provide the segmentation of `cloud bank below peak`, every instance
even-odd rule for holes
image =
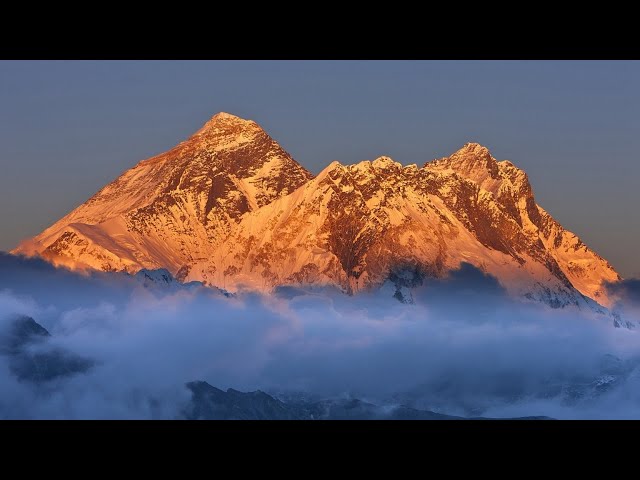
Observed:
[[[445,281],[433,281],[414,291],[414,304],[403,304],[389,295],[364,293],[350,297],[328,289],[282,289],[274,295],[244,294],[229,298],[213,290],[146,288],[133,278],[111,274],[79,275],[30,260],[11,258],[12,268],[4,258],[0,290],[0,329],[16,313],[33,316],[52,336],[34,350],[55,347],[92,360],[92,368],[78,374],[56,378],[40,384],[21,380],[12,373],[6,356],[0,355],[0,418],[180,418],[192,395],[184,384],[198,379],[220,388],[233,388],[241,391],[296,392],[327,398],[350,396],[371,400],[380,405],[404,404],[448,414],[467,416],[514,416],[545,415],[557,418],[640,418],[640,386],[637,379],[640,341],[635,330],[613,328],[611,324],[566,308],[557,310],[511,300],[494,280],[469,266]]]

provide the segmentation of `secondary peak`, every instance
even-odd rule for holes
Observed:
[[[380,156],[372,162],[372,166],[376,168],[382,168],[382,169],[391,167],[395,167],[402,168],[402,165],[391,158],[387,156]]]
[[[455,156],[462,155],[467,156],[471,155],[480,159],[488,160],[492,157],[488,148],[478,143],[474,142],[467,143],[460,149],[451,156]]]

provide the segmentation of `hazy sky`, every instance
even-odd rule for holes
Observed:
[[[637,146],[640,134],[640,62],[514,61],[336,61],[188,62],[122,61],[71,62],[67,61],[0,61],[0,249],[10,250],[22,239],[38,233],[140,160],[163,152],[189,136],[216,112],[224,111],[257,121],[298,161],[315,173],[334,160],[350,163],[387,155],[404,164],[423,162],[450,154],[469,140],[486,145],[497,159],[508,159],[528,172],[538,203],[615,266],[623,276],[640,276],[640,213],[640,160]]]

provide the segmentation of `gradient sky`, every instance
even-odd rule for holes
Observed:
[[[346,164],[387,155],[404,164],[423,162],[452,153],[469,140],[486,145],[497,159],[508,159],[528,172],[538,203],[610,262],[624,276],[640,276],[640,212],[640,155],[640,62],[594,61],[276,61],[217,61],[197,62],[175,61],[0,61],[0,249],[9,250],[24,238],[40,232],[140,160],[162,152],[188,137],[216,112],[224,111],[256,121],[298,161],[316,174],[334,159]]]

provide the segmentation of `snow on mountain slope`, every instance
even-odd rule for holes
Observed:
[[[314,179],[295,192],[243,217],[224,245],[220,245],[209,260],[194,265],[188,278],[208,281],[227,289],[250,288],[266,289],[282,284],[334,284],[349,293],[382,285],[391,276],[396,278],[397,287],[416,285],[429,276],[441,277],[467,262],[496,277],[513,294],[543,301],[551,306],[584,305],[584,300],[537,237],[533,237],[524,229],[517,209],[499,203],[491,192],[479,187],[490,178],[482,171],[477,182],[451,171],[427,166],[419,170],[415,165],[405,167],[387,157],[381,157],[372,162],[366,161],[348,167],[334,161]],[[512,203],[522,203],[516,194]],[[531,232],[534,226],[526,224]]]
[[[167,152],[141,162],[101,190],[97,194],[36,237],[21,244],[14,252],[30,255],[37,253],[53,262],[73,267],[134,271],[144,268],[166,268],[175,273],[184,267],[180,276],[196,261],[208,258],[211,248],[226,238],[233,224],[245,213],[256,209],[294,190],[312,176],[293,159],[255,123],[224,113],[218,113],[189,139]]]
[[[566,230],[544,210],[536,204],[527,174],[508,161],[497,162],[486,148],[471,142],[450,157],[426,164],[425,168],[440,172],[451,172],[475,183],[481,189],[493,195],[489,197],[496,207],[517,223],[520,232],[525,238],[535,256],[553,271],[558,268],[571,285],[583,294],[606,306],[610,303],[602,283],[620,281],[620,277],[609,263],[587,247],[576,235]],[[501,242],[516,248],[524,246],[519,239],[501,239],[494,234],[504,232],[503,227],[496,230],[490,229],[480,236],[488,246],[492,241],[495,248]],[[537,254],[542,251],[547,252],[552,261]],[[475,225],[477,231],[482,231],[482,226]]]
[[[334,161],[314,179],[254,122],[220,112],[184,143],[165,153],[139,163],[38,236],[21,244],[14,252],[40,256],[71,267],[130,271],[165,268],[180,281],[196,280],[231,291],[247,288],[268,291],[277,286],[307,284],[336,286],[348,293],[381,286],[392,280],[396,289],[409,288],[429,277],[442,277],[465,262],[495,277],[508,291],[558,307],[585,304],[583,294],[603,305],[610,303],[602,284],[621,279],[612,267],[536,204],[526,173],[507,161],[496,161],[485,147],[471,142],[449,157],[418,166],[403,166],[387,157],[346,166]]]

